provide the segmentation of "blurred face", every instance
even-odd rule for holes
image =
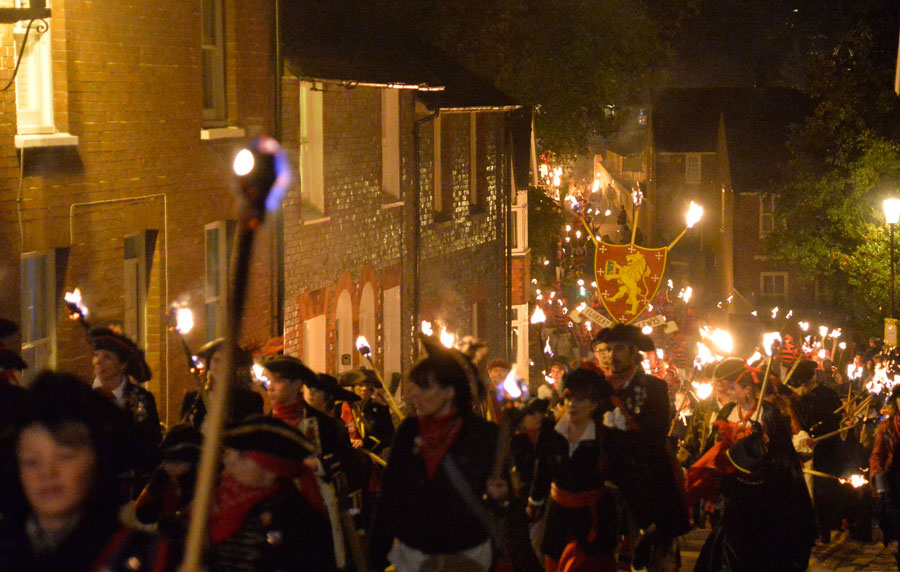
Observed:
[[[565,405],[571,421],[577,424],[585,423],[590,420],[594,411],[598,408],[598,404],[586,398],[572,396],[565,399]]]
[[[271,401],[280,405],[284,405],[292,403],[296,401],[300,398],[301,384],[284,378],[280,374],[265,370],[265,374],[269,381],[267,388],[267,393]]]
[[[593,352],[594,358],[600,367],[608,370],[611,366],[611,356],[608,344],[604,342],[598,342],[594,347]]]
[[[223,461],[223,472],[232,477],[239,482],[247,486],[261,488],[271,485],[275,479],[274,473],[262,468],[255,462],[240,451],[230,448],[224,450]]]
[[[306,403],[319,411],[326,412],[328,408],[327,394],[320,390],[304,384],[302,387],[303,389],[303,398]]]
[[[117,354],[108,350],[99,349],[94,351],[92,362],[95,376],[101,383],[115,387],[122,381],[124,373],[127,368],[127,364],[121,360]]]
[[[72,424],[61,431],[83,432],[83,438],[65,439],[69,444],[58,441],[56,436],[42,425],[31,425],[23,430],[18,440],[17,455],[20,476],[25,495],[43,530],[59,530],[79,514],[93,484],[96,461],[94,450],[89,444],[88,429],[81,424]]]
[[[373,386],[367,383],[363,383],[353,386],[353,390],[364,402],[371,398],[374,392]]]
[[[504,381],[510,370],[500,367],[496,367],[491,369],[488,373],[491,381],[495,385]]]
[[[536,431],[540,429],[541,423],[543,416],[540,412],[534,412],[524,416],[521,422],[521,427],[522,431]]]
[[[453,400],[456,391],[451,387],[443,387],[432,381],[429,382],[425,387],[420,387],[415,384],[411,384],[411,388],[410,397],[418,415],[424,417],[438,417],[446,415],[454,411]]]
[[[637,348],[627,343],[615,342],[608,344],[611,357],[611,368],[614,373],[620,374],[629,372],[636,364],[635,360],[638,353]]]
[[[734,396],[736,401],[741,402],[746,402],[752,395],[750,388],[745,386],[741,384],[735,384],[734,389]]]
[[[564,368],[557,364],[551,366],[550,372],[550,376],[554,381],[557,386],[561,383],[562,378],[566,372]]]
[[[729,395],[732,393],[731,389],[731,385],[729,381],[725,379],[716,379],[713,383],[713,387],[715,391],[719,394],[724,395]]]

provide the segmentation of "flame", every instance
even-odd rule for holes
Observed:
[[[754,311],[751,311],[751,315],[755,317],[759,314],[758,313],[755,309]]]
[[[819,327],[818,329],[820,337],[824,338],[827,337],[829,331],[829,327],[824,325]]]
[[[507,375],[502,384],[503,391],[507,397],[514,399],[518,399],[523,396],[523,391],[520,385],[520,380],[516,372],[516,367],[514,366]]]
[[[659,359],[664,359],[664,350],[661,348],[657,348],[656,350],[656,354]]]
[[[667,287],[669,290],[673,289],[673,281],[672,279],[668,279],[667,283]]]
[[[764,350],[767,356],[772,356],[771,347],[775,341],[782,342],[782,338],[780,332],[770,332],[768,333],[764,333],[763,338]]]
[[[607,209],[604,213],[605,216],[607,217],[611,215],[612,211],[609,209]]]
[[[842,478],[838,481],[843,484],[850,484],[854,488],[858,488],[868,483],[869,482],[863,475],[859,474],[854,474],[846,479]]]
[[[365,336],[360,335],[357,339],[355,344],[356,348],[360,353],[361,355],[366,356],[371,353],[371,347],[368,342]]]
[[[809,330],[809,323],[805,321],[801,321],[797,323],[799,327],[804,332]]]
[[[422,333],[428,336],[434,335],[432,325],[429,321],[422,321],[420,328]]]
[[[589,321],[585,321],[585,328],[588,332],[592,331],[592,323],[588,320]]]
[[[653,330],[652,326],[647,325],[643,327],[641,331],[642,331],[643,334],[648,335],[652,334]]]
[[[265,369],[262,365],[258,363],[254,363],[251,369],[252,369],[253,377],[261,384],[265,387],[267,387],[270,380],[268,378],[265,374]]]
[[[592,184],[592,193],[597,193],[600,187],[600,181],[599,179],[595,179]]]
[[[567,233],[571,232],[572,228],[571,225],[567,224],[565,227],[565,229],[566,233]]]
[[[838,346],[841,350],[845,350],[847,345],[845,342],[842,342],[838,344]]]
[[[790,309],[785,317],[786,320],[791,318],[793,311],[791,310]]]
[[[864,366],[858,366],[854,363],[850,363],[847,367],[847,375],[848,379],[853,380],[860,379],[864,372]]]
[[[194,325],[194,321],[193,314],[190,308],[184,307],[179,307],[175,309],[175,328],[178,333],[184,335],[191,331]]]
[[[683,290],[683,294],[681,297],[683,300],[686,305],[690,300],[692,296],[692,287],[688,286]]]
[[[581,231],[579,230],[575,232],[576,238],[580,239],[582,235]]]
[[[840,337],[842,332],[840,328],[837,328],[832,331],[829,335],[829,337],[836,339]]]
[[[545,345],[543,349],[544,353],[551,356],[551,357],[554,355],[552,349],[550,345],[550,341],[549,336],[546,341]]]
[[[707,346],[701,342],[697,342],[697,354],[694,361],[695,367],[699,369],[708,364],[718,362],[718,356],[714,356],[708,346]]]
[[[697,382],[695,381],[691,383],[695,390],[696,395],[700,400],[704,400],[712,394],[713,389],[711,383],[707,382]]]
[[[817,354],[819,359],[826,359],[827,355],[827,353],[825,349],[820,349]]]
[[[440,340],[441,344],[448,348],[454,347],[456,341],[456,337],[453,334],[449,333],[445,327],[443,327],[440,333]]]
[[[709,338],[718,348],[726,353],[731,353],[733,350],[733,342],[731,334],[728,331],[720,329],[714,329],[710,335]]]
[[[776,318],[779,311],[779,309],[776,305],[771,311],[772,320]]]
[[[84,305],[82,296],[79,288],[76,287],[73,292],[66,292],[64,295],[65,302],[77,309],[77,313],[70,315],[71,319],[87,318],[89,314],[88,308]]]
[[[755,351],[753,355],[749,358],[746,361],[747,365],[749,366],[753,366],[754,364],[762,359],[762,356],[759,351]]]
[[[530,323],[533,324],[546,323],[546,316],[540,306],[536,305],[533,313],[530,319]]]
[[[547,383],[552,386],[553,385],[555,384],[555,381],[551,376],[544,373],[544,378]]]
[[[691,228],[703,217],[703,207],[695,202],[691,201],[688,211],[686,215],[686,227]]]

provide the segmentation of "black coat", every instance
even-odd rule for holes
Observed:
[[[679,471],[672,453],[667,447],[667,434],[671,420],[667,384],[662,380],[647,374],[639,367],[633,378],[616,396],[636,427],[628,430],[609,429],[604,432],[604,448],[610,463],[610,476],[623,495],[633,513],[639,527],[646,528],[651,522],[657,525],[663,538],[671,538],[687,532],[690,528],[684,495],[676,476]],[[603,409],[612,410],[615,404],[610,403]]]
[[[262,396],[248,388],[235,388],[232,393],[228,418],[229,422],[236,422],[252,415],[262,414],[264,405]],[[200,428],[207,412],[205,404],[199,397],[199,391],[190,391],[185,394],[181,406],[181,419],[192,424],[196,428]]]
[[[841,414],[834,412],[843,405],[840,398],[834,390],[823,385],[818,385],[799,399],[799,413],[801,426],[813,437],[820,436],[838,429],[840,424]],[[836,435],[817,443],[813,451],[813,469],[820,471],[840,475],[843,470],[844,462],[840,453],[840,438]]]
[[[390,412],[389,407],[370,399],[362,408],[357,403],[349,405],[362,415],[355,415],[359,425],[358,429],[363,440],[363,447],[372,452],[380,455],[385,449],[390,447],[394,437],[395,431]]]
[[[482,522],[462,500],[442,468],[439,468],[432,479],[427,479],[425,463],[416,443],[419,432],[418,418],[409,417],[398,428],[376,506],[371,532],[370,554],[373,567],[383,569],[387,564],[387,555],[395,538],[409,546],[429,554],[451,553],[475,547],[487,541],[489,534]],[[493,467],[499,429],[496,425],[477,417],[464,417],[462,427],[448,452],[463,474],[473,494],[481,499]]]
[[[210,572],[318,572],[335,570],[335,564],[330,526],[327,515],[313,508],[289,481],[284,481],[282,487],[272,496],[260,502],[251,509],[241,528],[226,540],[210,547],[207,556],[206,563]]]

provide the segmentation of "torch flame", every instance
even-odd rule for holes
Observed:
[[[448,348],[454,347],[456,340],[455,336],[447,331],[445,327],[440,331],[440,340],[441,344]]]
[[[533,313],[530,319],[530,323],[533,324],[546,323],[546,316],[540,306],[536,305]]]
[[[70,315],[70,319],[87,318],[89,314],[88,308],[84,305],[82,296],[79,288],[76,287],[73,292],[66,292],[64,295],[65,302],[77,309],[77,314]]]
[[[849,478],[845,479],[843,478],[839,479],[840,483],[845,484],[850,484],[854,488],[858,488],[868,483],[869,482],[863,475],[859,474],[852,474]]]
[[[771,347],[776,340],[780,343],[782,340],[780,332],[770,332],[763,335],[764,350],[768,356],[772,356]]]
[[[258,363],[254,363],[251,369],[252,369],[253,377],[261,384],[265,387],[267,387],[269,382],[268,378],[265,374],[265,369],[262,365]]]
[[[430,322],[426,321],[423,320],[420,327],[422,333],[428,336],[432,336],[433,334],[432,324]]]
[[[779,311],[779,307],[775,306],[771,311],[772,320],[776,318]]]
[[[643,327],[641,331],[642,331],[643,334],[648,335],[652,334],[653,330],[652,326],[647,325]]]
[[[703,217],[703,207],[693,201],[691,201],[688,211],[686,215],[686,227],[691,228]]]
[[[519,383],[519,379],[516,372],[516,367],[513,367],[509,372],[503,382],[502,385],[503,390],[508,397],[512,399],[519,399],[523,393]]]
[[[731,334],[727,331],[720,329],[714,329],[709,338],[718,348],[726,353],[731,353],[733,350],[733,342]]]
[[[824,338],[828,335],[829,329],[829,327],[824,325],[819,327],[818,329],[820,337]]]
[[[553,356],[553,352],[550,345],[550,341],[549,336],[546,341],[545,345],[543,349],[544,353],[548,355]]]
[[[184,335],[190,332],[194,325],[193,313],[190,308],[184,307],[179,307],[175,309],[175,329],[179,334]]]
[[[708,382],[697,382],[695,381],[691,383],[695,390],[697,396],[700,400],[704,400],[712,394],[712,384]]]
[[[753,355],[749,358],[746,361],[747,365],[749,366],[753,366],[754,364],[762,359],[762,356],[759,351],[755,351]]]
[[[798,324],[799,328],[804,332],[809,330],[809,322],[803,321],[799,321]]]
[[[368,342],[365,336],[359,335],[356,341],[356,348],[360,353],[361,355],[366,356],[371,353],[371,347]]]

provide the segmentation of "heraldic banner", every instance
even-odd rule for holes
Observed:
[[[629,324],[638,318],[652,301],[662,280],[665,269],[668,247],[648,249],[632,244],[620,245],[610,244],[598,241],[596,245],[595,268],[598,295],[607,311],[613,319],[622,324]]]

